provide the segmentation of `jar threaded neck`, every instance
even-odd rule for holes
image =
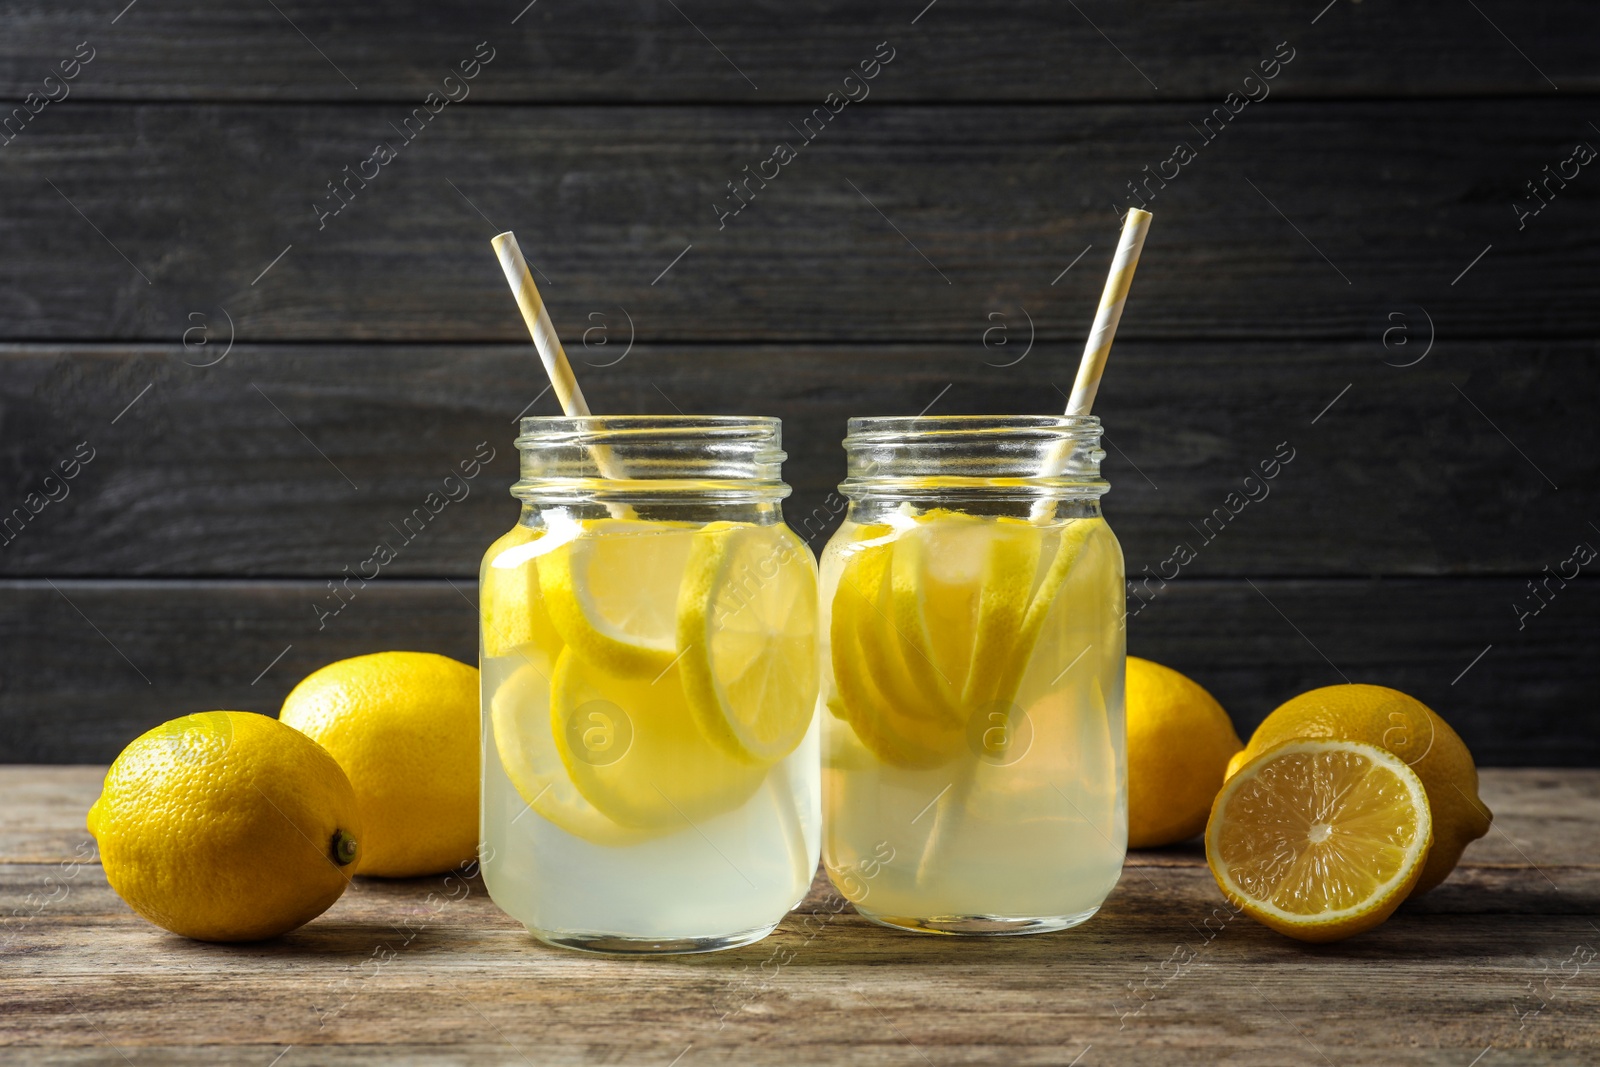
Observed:
[[[608,415],[600,416],[523,418],[516,442],[520,455],[520,477],[510,493],[524,502],[573,503],[600,501],[636,503],[697,498],[712,501],[779,501],[790,494],[782,479],[781,421],[775,417]]]
[[[949,499],[1099,499],[1110,487],[1099,475],[1101,424],[1096,416],[966,416],[870,417],[850,419],[845,443],[848,476],[839,488],[848,498]]]

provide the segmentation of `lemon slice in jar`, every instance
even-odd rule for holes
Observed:
[[[700,821],[734,809],[748,800],[765,778],[768,767],[730,756],[705,736],[685,698],[678,664],[671,664],[654,678],[624,677],[599,668],[569,647],[558,657],[550,687],[550,730],[567,777],[587,802],[612,821],[625,827],[661,833],[689,829]]]
[[[535,557],[542,532],[519,525],[496,541],[486,553],[480,579],[480,602],[483,654],[487,657],[505,656],[520,648],[533,645],[546,672],[562,642],[544,606]]]
[[[1056,550],[1037,589],[1032,594],[1003,662],[997,670],[990,700],[1007,704],[1015,699],[1047,620],[1095,535],[1100,530],[1105,528],[1104,519],[1076,519],[1062,527],[1057,538]]]
[[[537,814],[568,833],[596,844],[621,847],[651,837],[648,832],[620,825],[589,802],[572,781],[557,750],[551,725],[549,675],[529,662],[516,670],[490,697],[490,715],[496,750],[504,773],[525,803]]]
[[[830,610],[830,655],[834,692],[828,705],[832,714],[850,724],[859,742],[878,759],[893,766],[926,768],[942,765],[955,755],[964,738],[964,726],[933,715],[911,686],[904,658],[905,644],[894,629],[886,601],[894,547],[892,530],[888,525],[874,524],[857,528],[853,540],[840,550],[844,558]]]
[[[918,518],[916,527],[903,532],[895,544],[892,580],[893,619],[897,630],[914,651],[905,660],[927,668],[912,674],[922,682],[923,696],[953,722],[965,722],[976,708],[1004,694],[1002,681],[1029,606],[1041,550],[1040,529],[1022,520],[1008,517],[986,518],[945,511],[931,511]]]
[[[695,532],[678,597],[676,633],[683,687],[691,711],[705,735],[729,756],[763,765],[782,759],[798,745],[812,722],[817,699],[816,627],[817,611],[815,563],[808,548],[785,525],[763,526],[748,523],[714,522]]]
[[[565,644],[594,666],[619,676],[653,678],[672,664],[677,654],[675,635],[679,579],[689,552],[692,533],[680,525],[629,519],[598,519],[579,522],[572,538],[537,557],[537,575],[548,616]]]

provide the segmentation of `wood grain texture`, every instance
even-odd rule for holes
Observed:
[[[240,340],[520,341],[523,329],[486,240],[499,229],[517,229],[562,328],[580,334],[592,313],[631,315],[639,341],[974,341],[1002,315],[1026,308],[1041,340],[1082,341],[1131,183],[1189,141],[1198,153],[1149,204],[1157,217],[1121,335],[1125,339],[1374,337],[1399,304],[1418,303],[1449,337],[1600,336],[1600,305],[1591,299],[1600,249],[1572,237],[1600,225],[1600,181],[1573,180],[1521,231],[1514,205],[1545,166],[1557,167],[1591,131],[1584,99],[1538,100],[1285,103],[1250,105],[1208,144],[1197,132],[1206,104],[1054,106],[852,106],[834,119],[734,218],[728,183],[771,156],[779,140],[798,141],[804,107],[447,107],[407,143],[396,130],[409,111],[399,106],[79,105],[46,112],[4,151],[0,201],[13,206],[0,233],[0,337],[12,339],[139,339],[177,346],[198,313],[219,325],[230,315]],[[362,188],[350,177],[384,140],[400,153]],[[329,188],[333,179],[352,182],[339,215]]]
[[[504,58],[476,85],[474,99],[495,101],[566,100],[807,100],[823,92],[885,38],[902,51],[905,66],[877,90],[888,100],[1097,100],[1222,94],[1285,37],[1301,49],[1287,93],[1310,96],[1529,93],[1592,91],[1600,82],[1584,46],[1600,27],[1592,6],[1573,0],[1521,8],[1499,0],[1472,7],[1438,2],[1395,6],[1339,4],[1319,17],[1320,5],[1290,8],[1260,0],[1226,5],[1163,5],[1142,9],[1096,0],[1070,6],[1004,2],[864,5],[815,0],[799,3],[696,2],[674,8],[641,0],[546,0],[478,6],[461,0],[399,9],[367,0],[330,7],[305,0],[268,5],[145,0],[112,24],[117,11],[74,0],[14,12],[0,51],[0,91],[10,98],[36,89],[56,53],[87,37],[101,50],[74,92],[88,99],[342,100],[421,99],[478,40],[490,40]],[[1495,32],[1501,25],[1528,58]]]
[[[515,420],[520,412],[556,414],[530,346],[237,346],[216,366],[196,368],[224,351],[223,347],[0,345],[0,521],[41,488],[43,478],[87,443],[95,457],[37,516],[5,528],[0,573],[12,576],[336,576],[371,555],[465,461],[494,456],[384,572],[392,576],[473,578],[483,549],[515,520]],[[1585,540],[1600,541],[1587,522],[1600,480],[1600,427],[1585,412],[1600,388],[1600,346],[1593,342],[1440,342],[1425,361],[1402,369],[1396,334],[1389,352],[1379,343],[1121,343],[1096,408],[1107,426],[1107,512],[1123,544],[1130,574],[1159,571],[1180,541],[1197,550],[1188,576],[1500,574],[1535,578]],[[1029,351],[1025,321],[1005,343],[927,346],[635,346],[627,351],[624,321],[608,346],[572,338],[571,349],[597,411],[765,413],[784,418],[789,521],[819,550],[839,518],[845,420],[865,413],[972,412],[1059,410],[1078,354],[1071,345],[1040,342]],[[1268,495],[1232,514],[1224,501],[1247,490]],[[1277,477],[1263,484],[1259,465],[1292,454]]]
[[[1586,711],[1600,681],[1594,620],[1600,617],[1600,585],[1575,582],[1520,632],[1511,605],[1522,584],[1511,579],[1399,580],[1259,579],[1181,579],[1130,603],[1129,650],[1190,674],[1223,702],[1243,735],[1290,695],[1346,680],[1391,685],[1418,697],[1444,715],[1485,765],[1588,765],[1600,760],[1600,740]],[[324,583],[312,581],[75,581],[61,580],[0,581],[0,762],[68,762],[112,758],[133,736],[180,714],[225,707],[275,714],[288,690],[309,672],[335,659],[387,649],[432,651],[477,662],[475,583],[381,579],[360,590],[337,615],[320,616],[338,602]]]
[[[8,864],[71,864],[95,857],[93,840],[88,836],[81,820],[73,821],[69,815],[76,810],[86,815],[89,806],[99,794],[106,768],[100,765],[77,765],[46,767],[0,766],[0,794],[5,800],[0,806],[0,854]]]
[[[201,1063],[346,1062],[567,1064],[605,1062],[845,1063],[1143,1064],[1180,1055],[1183,1063],[1467,1064],[1487,1047],[1500,1063],[1587,1064],[1600,1042],[1600,984],[1591,961],[1597,937],[1588,918],[1600,902],[1600,867],[1591,843],[1600,837],[1600,771],[1486,771],[1482,795],[1525,854],[1511,863],[1489,853],[1497,833],[1471,846],[1452,879],[1369,934],[1332,946],[1301,946],[1227,911],[1193,846],[1134,854],[1100,916],[1071,933],[1029,938],[960,941],[900,934],[865,924],[819,878],[807,900],[764,943],[728,953],[644,961],[594,958],[538,945],[491,903],[477,879],[360,880],[328,913],[289,936],[255,946],[216,946],[176,939],[138,920],[110,891],[98,866],[78,851],[34,863],[0,852],[0,891],[9,985],[0,1031],[9,1058],[28,1061]],[[0,802],[22,793],[61,795],[48,813],[0,814],[0,842],[53,836],[82,843],[81,812],[94,796],[95,769],[0,768]],[[1568,838],[1540,814],[1558,792],[1580,834]]]

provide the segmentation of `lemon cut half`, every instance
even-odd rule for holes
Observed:
[[[1414,771],[1396,756],[1375,746],[1353,741],[1293,741],[1258,756],[1228,780],[1214,802],[1206,834],[1207,862],[1222,892],[1232,903],[1272,929],[1303,941],[1336,941],[1382,924],[1404,899],[1422,872],[1432,840],[1432,821],[1424,786]]]

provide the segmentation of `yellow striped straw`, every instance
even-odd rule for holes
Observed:
[[[507,231],[492,238],[492,244],[564,414],[572,417],[589,416],[591,412],[581,391],[545,305],[532,277],[514,233]]]
[[[1070,416],[1090,413],[1152,218],[1150,212],[1131,207],[1127,212],[1118,245],[1102,295],[1094,323],[1083,353],[1074,386],[1065,413]]]
[[[591,413],[514,233],[507,231],[492,238],[491,242],[564,414],[570,417],[589,417]],[[609,446],[598,445],[591,447],[591,455],[602,478],[618,481],[622,476]],[[608,504],[608,509],[614,517],[628,517],[634,513],[628,505]]]
[[[1067,416],[1086,415],[1090,413],[1139,260],[1152,217],[1149,212],[1131,207],[1126,214],[1122,231],[1093,325],[1082,356],[1073,389],[1065,412]],[[1071,454],[1071,442],[1063,441],[1055,446],[1047,457],[1042,474],[1046,477],[1058,476]],[[1035,504],[1031,513],[1034,521],[1048,521],[1055,513],[1054,501],[1042,500]]]

